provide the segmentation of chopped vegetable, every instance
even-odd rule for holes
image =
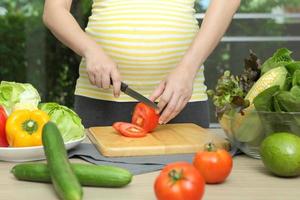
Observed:
[[[139,137],[143,137],[147,135],[147,131],[141,127],[131,123],[123,122],[115,122],[113,125],[113,127],[117,132],[126,137],[131,137],[135,138]]]
[[[84,128],[81,122],[81,120],[79,116],[72,110],[65,106],[60,105],[56,103],[44,103],[39,105],[39,108],[47,113],[50,117],[51,121],[55,123],[60,131],[65,142],[78,139],[83,137],[85,133],[84,132]]]
[[[8,118],[6,124],[6,133],[9,146],[14,147],[20,147],[37,146],[42,145],[42,137],[41,139],[43,125],[44,126],[49,120],[49,116],[44,112],[40,110],[31,111],[29,110],[17,110],[12,113]]]
[[[155,109],[152,108],[143,103],[138,103],[135,107],[132,118],[132,123],[141,127],[148,132],[150,132],[152,131],[157,127],[159,118],[159,114],[156,113]]]

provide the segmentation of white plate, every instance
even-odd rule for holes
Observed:
[[[45,158],[43,147],[44,146],[35,146],[33,147],[20,147],[16,148],[10,147],[0,147],[0,161],[19,162],[33,161],[40,160],[44,160]],[[67,142],[65,144],[66,149],[69,150],[73,148],[82,142],[86,137],[85,135],[84,137],[83,137],[79,139]]]

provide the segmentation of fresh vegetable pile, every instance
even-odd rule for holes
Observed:
[[[275,131],[280,131],[299,132],[300,120],[296,115],[283,114],[285,113],[300,112],[300,61],[294,61],[291,56],[292,52],[285,48],[279,49],[261,65],[257,57],[251,51],[250,58],[245,60],[245,68],[243,73],[238,76],[231,75],[229,71],[224,72],[223,76],[218,81],[215,90],[209,90],[208,93],[212,98],[213,102],[216,107],[216,113],[221,125],[226,133],[234,134],[234,138],[240,142],[252,142],[251,145],[256,145],[262,140],[258,137],[262,137],[261,132],[265,130],[265,134],[270,134]],[[284,120],[286,123],[280,125],[276,122],[283,122]],[[234,123],[231,121],[226,121],[226,119],[234,119]],[[271,115],[267,114],[270,112],[274,114]]]
[[[285,48],[277,50],[274,54],[261,65],[255,54],[251,51],[250,58],[245,59],[245,68],[243,73],[238,76],[231,75],[229,71],[225,71],[222,77],[220,77],[216,86],[215,90],[209,90],[208,93],[212,98],[216,109],[218,118],[220,119],[224,113],[229,114],[236,111],[241,112],[252,104],[254,105],[256,110],[261,111],[284,112],[300,112],[300,61],[294,61],[291,56],[292,52]]]
[[[215,89],[207,92],[212,97],[214,105],[216,106],[216,113],[220,123],[229,138],[243,151],[250,156],[254,153],[261,157],[264,164],[274,175],[286,177],[295,176],[300,176],[300,164],[299,160],[300,146],[300,61],[295,61],[291,56],[292,52],[285,48],[279,49],[261,65],[256,56],[251,51],[250,58],[245,60],[245,70],[240,76],[232,76],[227,70],[219,80]]]
[[[38,92],[31,84],[2,81],[0,85],[0,147],[20,147],[37,146],[42,145],[41,135],[44,124],[50,120],[56,124],[63,135],[64,142],[75,140],[84,137],[84,128],[78,115],[70,109],[64,106],[54,103],[40,103],[41,99]]]

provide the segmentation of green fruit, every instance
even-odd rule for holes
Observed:
[[[278,176],[287,177],[291,177],[300,175],[300,137],[290,133],[283,132],[281,133],[276,133],[269,136],[261,143],[260,150],[261,158],[266,168],[270,170],[273,173]]]
[[[56,125],[52,122],[49,122],[44,125],[42,133],[42,140],[47,161],[50,176],[55,189],[61,200],[81,200],[83,195],[82,187],[81,186],[71,166],[67,156],[67,152],[65,148],[62,136]]]
[[[111,166],[83,164],[77,163],[72,163],[71,166],[80,183],[85,186],[106,187],[121,187],[125,186],[131,182],[132,178],[132,174],[128,171],[124,169],[117,167]],[[23,164],[18,164],[13,167],[11,171],[16,178],[20,180],[28,181],[43,182],[51,182],[51,178],[47,164],[41,163],[21,163]]]

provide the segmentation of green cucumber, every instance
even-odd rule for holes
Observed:
[[[121,187],[125,186],[131,182],[132,178],[132,174],[128,171],[124,169],[118,167],[110,166],[99,166],[95,165],[74,163],[75,164],[71,164],[72,168],[76,175],[81,185],[87,186],[104,187]],[[13,167],[11,171],[18,180],[40,182],[44,182],[48,183],[51,182],[51,179],[47,165],[43,163],[26,163],[22,164],[18,164]]]
[[[55,189],[59,197],[63,200],[81,200],[83,195],[82,188],[75,174],[72,169],[67,156],[67,152],[64,145],[63,139],[60,132],[57,127],[53,122],[49,122],[44,125],[42,133],[42,140],[50,174],[51,179]]]

